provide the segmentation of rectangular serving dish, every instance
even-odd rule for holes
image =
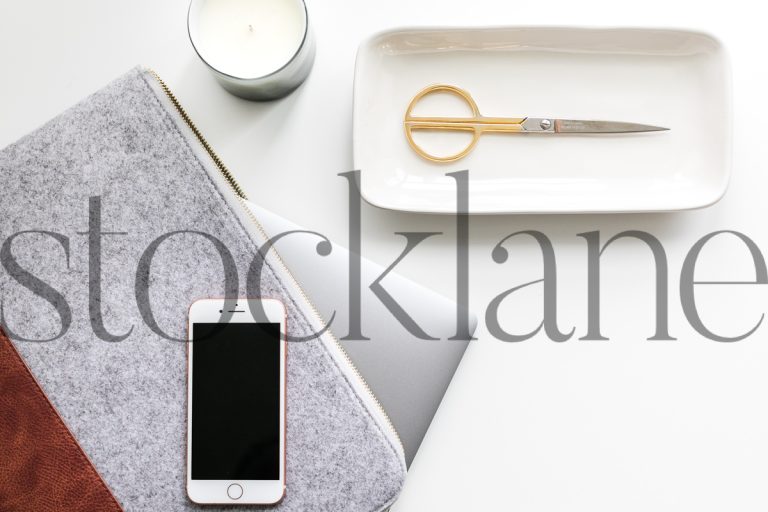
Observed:
[[[730,175],[732,126],[730,64],[723,44],[708,34],[682,30],[622,28],[608,29],[532,27],[502,27],[498,28],[442,28],[390,30],[373,36],[359,46],[355,75],[353,147],[355,168],[362,171],[361,193],[369,203],[387,209],[431,213],[450,213],[456,211],[455,180],[445,173],[469,169],[469,210],[473,214],[668,211],[705,207],[718,201],[726,191]],[[453,163],[434,163],[419,157],[408,145],[402,121],[410,101],[423,87],[439,83],[452,84],[470,92],[483,115],[511,117],[548,117],[638,122],[669,127],[669,132],[613,135],[485,135],[468,157]]]

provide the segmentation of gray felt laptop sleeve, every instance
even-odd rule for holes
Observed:
[[[187,499],[185,489],[185,342],[186,332],[187,309],[195,299],[225,295],[225,275],[219,250],[208,234],[222,242],[236,265],[240,296],[246,296],[246,274],[265,239],[257,220],[244,208],[237,190],[184,119],[184,115],[152,73],[135,69],[0,153],[0,206],[2,321],[7,333],[125,510],[191,510],[199,508]],[[284,500],[273,508],[288,511],[374,511],[386,509],[396,499],[405,478],[404,451],[390,422],[330,331],[309,341],[289,343],[287,418],[287,490]],[[306,337],[323,329],[322,322],[279,257],[271,250],[261,275],[261,295],[283,299],[288,311],[289,334]],[[103,233],[96,241],[84,233],[97,228]],[[142,303],[141,288],[148,286],[148,303]],[[142,260],[151,263],[148,274],[141,272]],[[95,276],[94,262],[100,259],[100,274]],[[157,248],[150,261],[148,247]]]

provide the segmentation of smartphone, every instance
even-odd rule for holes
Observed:
[[[187,492],[190,499],[197,504],[275,504],[283,498],[285,491],[285,395],[286,373],[286,314],[284,306],[280,301],[269,299],[207,299],[194,302],[189,311],[188,342],[187,417]]]

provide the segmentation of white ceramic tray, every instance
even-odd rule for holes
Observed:
[[[368,202],[382,208],[419,212],[449,213],[456,211],[455,180],[445,173],[469,169],[470,213],[638,212],[679,210],[708,206],[721,198],[728,185],[731,153],[731,99],[729,62],[723,46],[710,35],[682,30],[545,28],[393,29],[372,37],[359,47],[355,77],[353,147],[355,168],[362,171],[361,193]],[[511,117],[521,116],[628,121],[670,127],[668,132],[625,135],[485,135],[467,158],[446,165],[423,160],[409,147],[404,133],[403,116],[411,98],[424,87],[438,83],[453,84],[470,92],[483,115]]]

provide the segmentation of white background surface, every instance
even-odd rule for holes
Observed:
[[[490,259],[491,247],[506,235],[521,229],[539,229],[552,238],[557,252],[560,326],[577,329],[574,339],[558,345],[541,336],[513,345],[492,339],[481,326],[478,341],[471,345],[416,461],[395,511],[456,510],[594,511],[767,510],[768,420],[764,395],[768,386],[766,325],[746,341],[722,345],[699,337],[686,322],[678,300],[678,274],[687,249],[702,235],[718,229],[742,230],[768,251],[765,229],[768,143],[760,126],[768,109],[765,20],[760,11],[745,2],[676,2],[653,0],[632,3],[587,1],[508,2],[503,0],[350,2],[310,0],[310,9],[319,45],[315,70],[303,89],[281,103],[251,104],[232,97],[219,88],[193,52],[185,32],[186,1],[3,1],[0,5],[0,147],[11,142],[138,63],[153,67],[163,76],[256,203],[346,243],[346,181],[335,175],[351,169],[351,99],[354,58],[358,43],[374,31],[400,25],[481,24],[551,24],[669,26],[705,29],[720,37],[730,49],[734,73],[735,162],[731,188],[721,203],[702,211],[673,214],[585,216],[510,216],[473,218],[471,224],[471,303],[481,318],[490,299],[506,289],[542,277],[539,249],[524,238],[509,243],[510,261],[500,266]],[[402,250],[402,239],[392,233],[403,230],[445,231],[415,250],[399,271],[446,294],[454,295],[453,225],[450,218],[396,213],[366,207],[364,213],[364,255],[387,266]],[[648,250],[640,242],[622,241],[605,252],[603,278],[603,332],[611,341],[578,341],[586,333],[586,254],[581,232],[600,229],[604,240],[625,229],[646,229],[664,242],[670,262],[670,330],[678,341],[645,341],[653,334],[652,269]],[[763,286],[702,287],[698,295],[705,320],[712,329],[731,335],[747,330],[768,307]],[[744,248],[725,238],[704,251],[698,279],[749,279],[755,276]],[[505,308],[504,326],[519,333],[538,325],[541,312],[541,286],[522,291]]]

